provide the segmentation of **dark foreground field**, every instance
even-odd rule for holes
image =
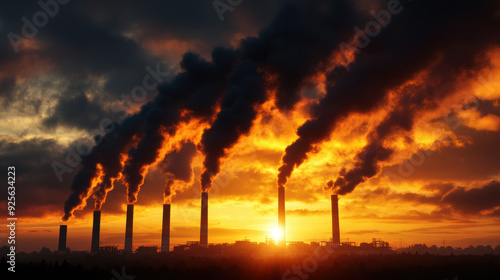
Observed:
[[[288,256],[284,257],[276,256],[264,258],[246,257],[241,258],[185,257],[166,255],[142,256],[138,255],[128,256],[119,255],[97,256],[77,252],[67,255],[51,254],[42,259],[20,260],[16,263],[16,273],[7,273],[7,264],[5,259],[2,260],[1,267],[3,279],[82,279],[90,280],[105,279],[127,280],[156,279],[283,279],[320,279],[359,280],[366,279],[401,280],[405,279],[426,280],[500,279],[500,256],[491,254],[479,256],[464,255],[446,256],[398,254],[382,255],[331,255],[327,257],[320,254],[316,255]]]

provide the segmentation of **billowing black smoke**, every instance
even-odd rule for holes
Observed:
[[[122,171],[124,181],[128,188],[128,202],[135,202],[140,185],[143,180],[142,169],[156,160],[159,144],[163,143],[164,133],[172,135],[175,130],[175,125],[184,118],[193,118],[208,119],[213,115],[218,101],[225,91],[228,85],[228,75],[237,63],[238,55],[236,51],[231,49],[217,48],[213,50],[211,62],[205,61],[196,54],[190,53],[185,54],[181,63],[182,71],[170,82],[163,84],[159,87],[159,93],[153,101],[142,106],[139,112],[127,118],[120,124],[113,124],[117,127],[111,133],[107,134],[101,144],[96,146],[91,153],[83,159],[83,166],[72,182],[72,188],[73,192],[65,203],[65,214],[63,219],[67,220],[77,208],[83,206],[92,191],[92,180],[96,177],[98,164],[103,165],[103,183],[97,187],[95,194],[100,201],[104,201],[105,194],[112,188],[111,180],[119,177]],[[123,168],[121,161],[125,153],[127,160]]]
[[[401,14],[393,16],[390,24],[383,28],[378,36],[371,38],[370,43],[357,54],[355,60],[344,70],[335,70],[333,75],[335,82],[328,81],[326,95],[312,111],[312,118],[302,125],[297,132],[299,138],[287,147],[282,159],[283,163],[279,170],[278,185],[284,185],[294,169],[301,165],[318,144],[328,139],[338,123],[352,112],[368,113],[380,108],[390,90],[395,90],[414,78],[423,71],[428,70],[434,72],[429,77],[429,84],[441,84],[442,88],[430,89],[434,100],[439,100],[439,95],[449,93],[445,81],[452,81],[461,74],[468,71],[472,72],[486,65],[485,60],[486,51],[500,43],[500,37],[491,35],[500,23],[500,19],[497,15],[498,1],[401,1],[403,9]],[[349,192],[353,187],[372,175],[376,171],[374,167],[377,162],[387,159],[392,153],[377,143],[379,137],[378,132],[373,132],[370,137],[368,146],[360,153],[356,170],[364,170],[365,174],[356,174],[345,171],[340,174],[337,186],[343,186],[343,192]],[[389,131],[396,129],[397,125],[389,125]],[[338,72],[344,73],[339,78]]]

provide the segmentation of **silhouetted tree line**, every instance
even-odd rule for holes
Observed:
[[[396,252],[410,253],[417,254],[445,255],[452,255],[450,254],[459,255],[482,255],[493,254],[500,255],[500,244],[494,248],[490,245],[485,246],[479,245],[475,247],[471,245],[465,248],[459,247],[454,248],[450,246],[444,247],[445,246],[437,247],[435,244],[429,247],[424,244],[416,244],[408,247],[396,250]]]
[[[126,280],[157,279],[199,279],[203,280],[220,279],[240,279],[244,280],[259,279],[284,279],[295,280],[302,279],[369,280],[415,279],[458,280],[473,279],[497,279],[500,274],[500,245],[494,249],[490,246],[467,247],[461,250],[446,251],[448,247],[439,248],[422,245],[413,245],[399,253],[362,255],[341,253],[331,255],[325,259],[315,259],[313,255],[293,254],[282,255],[278,254],[263,258],[256,258],[252,256],[226,258],[226,257],[179,256],[174,254],[132,255],[94,255],[81,251],[51,252],[47,247],[37,252],[17,254],[16,274],[7,274],[8,278],[0,279],[82,279],[90,280],[106,279]],[[3,256],[0,266],[3,275],[7,273],[8,264]],[[2,246],[1,253],[5,256],[6,248]],[[440,248],[444,255],[439,255]]]

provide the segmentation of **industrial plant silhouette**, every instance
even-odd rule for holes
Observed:
[[[277,241],[266,237],[265,242],[253,242],[247,238],[233,243],[209,243],[208,228],[208,192],[201,192],[201,210],[200,239],[171,247],[170,236],[171,203],[164,203],[160,246],[133,246],[134,204],[127,205],[124,247],[120,249],[114,245],[100,246],[101,212],[97,210],[93,212],[93,224],[90,251],[72,251],[66,243],[69,230],[67,225],[60,225],[58,249],[52,252],[45,247],[39,252],[21,252],[17,254],[16,276],[26,279],[162,279],[297,279],[441,279],[494,279],[500,273],[500,247],[482,246],[464,248],[440,247],[417,244],[404,248],[393,249],[388,242],[375,238],[368,242],[341,242],[338,195],[331,195],[332,234],[329,240],[307,243],[301,242],[287,242],[283,233]],[[278,222],[280,230],[284,233],[285,225],[285,188],[278,187]],[[5,271],[9,262],[3,257],[1,266]],[[9,248],[5,246],[1,248],[3,256],[8,253]]]
[[[93,221],[91,245],[91,253],[119,253],[128,254],[133,253],[133,230],[134,208],[134,204],[127,204],[125,242],[123,250],[118,250],[118,246],[100,246],[101,211],[96,209],[93,213]],[[187,244],[173,247],[173,252],[186,251],[200,253],[216,252],[227,247],[227,243],[223,244],[209,246],[208,239],[208,192],[201,192],[201,212],[200,235],[199,241],[192,241]],[[327,245],[338,249],[341,245],[353,247],[353,244],[348,242],[341,244],[340,239],[339,211],[338,204],[338,195],[334,194],[331,197],[332,233],[331,240],[322,242],[323,245]],[[287,246],[285,232],[285,190],[281,185],[278,189],[278,208],[279,240],[272,240],[269,243],[267,237],[264,245],[273,245],[276,241],[279,248],[286,249]],[[171,204],[163,204],[163,211],[162,228],[160,252],[170,252],[170,236]],[[67,225],[60,225],[59,236],[58,251],[65,251],[67,247],[66,244],[68,228]],[[387,242],[374,240],[371,244],[371,249],[381,249],[388,250],[390,248]],[[150,252],[158,252],[158,246],[149,247],[141,246],[136,251],[137,253]],[[253,244],[248,240],[236,242],[236,246],[245,244],[249,246]],[[365,250],[370,247],[363,246]],[[295,245],[298,243],[293,243],[289,245]]]

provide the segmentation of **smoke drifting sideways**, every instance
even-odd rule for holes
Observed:
[[[270,98],[275,98],[276,106],[282,110],[293,107],[299,101],[301,89],[311,77],[331,66],[326,61],[342,41],[349,40],[353,36],[349,29],[363,18],[350,1],[335,1],[317,0],[306,3],[292,2],[285,5],[268,27],[260,32],[258,36],[242,40],[239,49],[216,48],[212,53],[212,62],[207,62],[194,53],[185,54],[181,62],[181,71],[172,81],[159,86],[158,94],[154,100],[142,106],[139,112],[120,123],[113,123],[115,129],[83,159],[82,168],[73,180],[71,187],[73,192],[65,203],[63,220],[67,220],[75,210],[84,208],[91,193],[97,201],[95,207],[99,209],[116,180],[121,179],[127,187],[127,203],[134,203],[149,167],[161,161],[162,148],[176,132],[179,123],[191,119],[199,119],[210,122],[220,104],[220,109],[211,128],[205,131],[199,146],[205,157],[203,174],[201,179],[204,190],[209,190],[213,178],[220,170],[220,163],[240,137],[250,130],[256,115],[255,107]],[[265,83],[265,77],[271,75],[279,77],[273,84]],[[102,171],[98,173],[97,164],[102,165]]]
[[[164,136],[159,134],[172,131],[175,127],[176,122],[189,118],[209,119],[214,113],[217,101],[223,94],[228,84],[228,75],[236,64],[238,57],[237,51],[232,49],[216,48],[212,53],[212,61],[208,62],[193,53],[186,53],[181,62],[181,71],[172,81],[160,85],[158,94],[154,100],[142,106],[139,112],[127,118],[121,123],[114,123],[114,130],[106,135],[101,143],[95,146],[89,155],[83,158],[81,170],[75,175],[71,187],[73,192],[65,203],[63,220],[68,220],[76,209],[81,209],[85,207],[87,198],[94,192],[94,196],[98,197],[101,205],[104,201],[107,192],[112,189],[112,182],[120,178],[123,172],[123,180],[127,187],[127,195],[129,203],[135,202],[139,188],[139,184],[143,179],[143,167],[155,159],[141,153],[152,152],[155,156],[159,153],[154,149]],[[97,164],[102,164],[103,174],[102,184],[95,191],[92,182],[97,175]],[[136,171],[130,169],[137,166]]]
[[[428,89],[429,100],[439,101],[439,91],[454,92],[446,87],[445,82],[450,77],[461,77],[459,73],[472,73],[481,66],[488,67],[483,56],[487,50],[498,45],[499,38],[492,36],[500,20],[495,14],[499,4],[494,1],[475,3],[468,1],[430,1],[404,2],[404,12],[393,17],[390,23],[359,52],[352,63],[347,66],[333,58],[341,51],[340,44],[358,39],[352,27],[360,26],[373,19],[357,9],[352,1],[318,1],[291,2],[284,6],[271,23],[256,36],[243,39],[237,49],[215,48],[210,62],[193,53],[186,53],[181,62],[181,71],[174,79],[159,86],[157,95],[154,100],[142,106],[139,112],[118,123],[112,123],[115,129],[83,159],[82,167],[71,184],[73,192],[65,203],[63,220],[67,220],[77,208],[82,210],[91,194],[96,201],[95,208],[100,208],[116,180],[122,180],[127,188],[127,203],[134,203],[150,166],[161,162],[163,155],[168,153],[165,148],[177,133],[181,123],[196,119],[211,125],[204,131],[198,146],[204,157],[201,179],[202,191],[209,190],[223,160],[242,136],[248,134],[257,115],[258,107],[266,101],[273,99],[277,108],[283,111],[294,107],[301,97],[302,89],[312,77],[320,73],[326,76],[326,94],[311,110],[311,118],[297,130],[298,139],[285,149],[278,177],[278,185],[283,187],[295,168],[301,165],[318,144],[328,139],[338,122],[353,112],[367,114],[379,108],[387,99],[388,92],[396,90],[423,72],[433,72],[428,83],[436,85],[436,90]],[[360,175],[342,172],[337,186],[345,193],[377,171],[377,164],[390,158],[391,152],[382,142],[397,130],[411,130],[412,125],[406,127],[389,122],[386,134],[376,130],[369,135],[369,144],[358,156]],[[342,187],[342,180],[355,182]],[[422,102],[424,108],[429,102]]]
[[[275,106],[283,112],[287,108],[293,109],[295,104],[300,100],[300,93],[309,79],[331,67],[329,58],[338,50],[341,42],[352,39],[353,34],[348,30],[363,18],[356,10],[351,1],[309,1],[305,3],[297,3],[286,5],[275,18],[269,27],[260,32],[258,37],[247,38],[242,41],[241,47],[244,58],[235,73],[230,88],[223,98],[221,108],[214,122],[210,128],[204,131],[199,148],[205,156],[201,178],[202,191],[207,191],[211,188],[214,177],[219,174],[222,160],[243,135],[248,134],[257,115],[257,108],[270,98],[275,98]],[[279,77],[274,79],[269,77]]]
[[[256,112],[254,109],[255,104],[262,104],[266,99],[266,92],[262,78],[257,71],[257,66],[254,62],[248,61],[244,61],[236,71],[232,85],[222,100],[222,105],[216,119],[210,129],[205,130],[202,136],[201,145],[201,149],[206,158],[203,163],[204,169],[201,175],[201,181],[202,191],[207,191],[211,188],[213,177],[220,172],[221,158],[225,156],[228,149],[234,145],[243,134],[247,134],[251,127],[256,116]]]
[[[164,190],[164,203],[171,203],[171,199],[176,193],[176,191],[180,190],[187,185],[187,183],[191,182],[194,176],[192,166],[192,162],[197,153],[196,146],[193,142],[184,142],[179,150],[175,150],[165,156],[163,160],[160,164],[161,169],[166,175]]]
[[[229,75],[230,82],[221,102],[221,107],[212,126],[203,133],[199,148],[205,157],[201,179],[202,192],[211,189],[213,178],[219,173],[222,160],[241,137],[249,132],[257,115],[256,108],[272,96],[269,92],[275,90],[276,105],[280,108],[291,108],[298,102],[300,90],[309,78],[328,66],[323,62],[338,46],[342,40],[347,40],[353,35],[345,31],[347,26],[351,26],[360,17],[348,1],[340,1],[327,5],[328,1],[314,1],[310,3],[293,3],[286,5],[276,17],[271,25],[259,33],[259,37],[253,37],[242,40],[239,50],[238,65]],[[137,146],[129,151],[123,178],[127,186],[129,203],[135,202],[148,167],[158,161],[158,154],[165,142],[165,135],[172,136],[175,132],[179,110],[170,112],[152,111],[153,115],[146,121],[146,133]],[[278,81],[273,84],[265,83],[266,77],[270,75],[279,76]],[[326,32],[330,32],[330,36],[325,36]],[[193,114],[199,113],[193,109]]]
[[[500,5],[495,1],[474,2],[470,1],[414,1],[403,3],[404,9],[401,14],[393,17],[389,25],[383,28],[378,36],[371,38],[370,43],[357,54],[355,60],[344,69],[335,69],[327,75],[327,92],[323,99],[313,108],[310,120],[306,121],[297,131],[298,138],[286,148],[278,174],[278,186],[284,186],[294,169],[299,167],[322,142],[328,140],[338,123],[351,113],[361,113],[368,114],[377,110],[389,102],[389,93],[399,90],[423,73],[429,73],[424,88],[411,89],[409,93],[402,91],[400,95],[410,94],[401,98],[401,103],[367,136],[368,144],[357,154],[354,166],[349,170],[343,169],[338,173],[338,178],[327,183],[326,188],[340,194],[349,193],[359,184],[378,173],[379,163],[389,159],[394,151],[384,146],[383,142],[397,131],[411,131],[416,117],[423,110],[431,110],[436,107],[439,101],[456,92],[458,81],[462,79],[475,79],[480,69],[489,67],[488,51],[500,45],[500,38],[494,35],[496,26],[500,26],[500,19],[496,14]],[[330,76],[335,77],[335,83],[331,82]]]
[[[412,132],[417,120],[426,113],[434,111],[440,111],[440,105],[447,98],[466,88],[465,84],[474,84],[469,82],[473,80],[488,62],[485,57],[483,61],[477,60],[471,64],[465,73],[456,69],[462,69],[464,60],[442,63],[429,71],[415,85],[415,81],[397,91],[399,98],[394,107],[385,117],[367,136],[367,144],[357,153],[353,167],[348,170],[343,167],[339,172],[336,181],[329,181],[326,189],[331,189],[335,194],[344,195],[351,192],[360,184],[378,174],[384,161],[389,160],[396,150],[383,144],[393,136],[405,137],[405,141],[414,141]],[[474,61],[476,54],[470,54],[469,62]],[[431,79],[435,79],[433,83],[425,82]],[[466,99],[461,102],[471,101]]]

